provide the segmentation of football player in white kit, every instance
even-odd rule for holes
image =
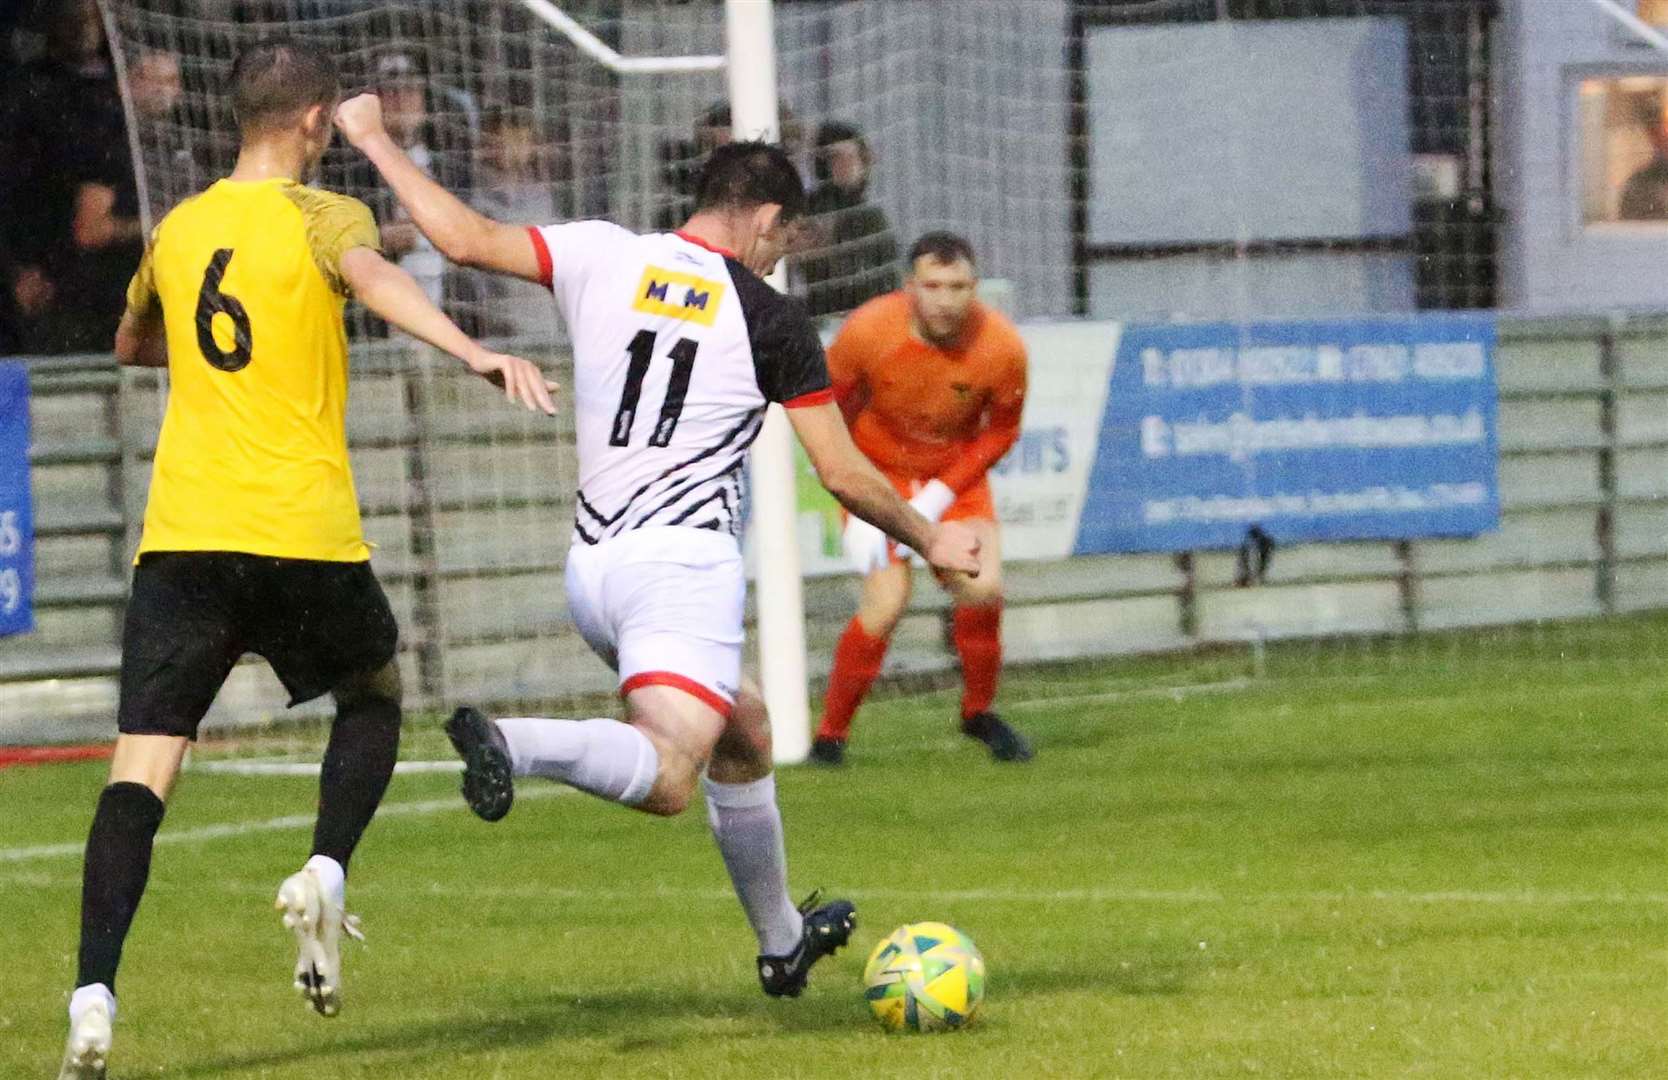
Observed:
[[[580,485],[565,584],[573,620],[591,647],[618,672],[626,719],[486,718],[471,708],[459,708],[446,727],[465,764],[464,797],[479,817],[496,821],[511,809],[514,777],[542,776],[652,814],[678,815],[702,785],[716,842],[759,943],[758,973],[767,995],[798,996],[815,961],[845,944],[856,922],[849,901],[791,903],[767,712],[758,691],[741,676],[745,582],[739,540],[745,495],[745,457],[771,402],[782,403],[823,484],[845,507],[947,571],[979,572],[978,541],[965,525],[933,523],[914,510],[853,445],[834,398],[820,341],[803,307],[760,280],[780,257],[807,199],[798,172],[780,147],[740,142],[716,149],[703,168],[694,216],[678,232],[640,235],[601,220],[537,227],[502,225],[474,211],[423,174],[385,133],[376,97],[364,94],[339,106],[336,125],[374,164],[419,227],[449,259],[550,287],[572,337]]]

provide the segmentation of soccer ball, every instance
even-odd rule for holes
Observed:
[[[889,1031],[942,1031],[958,1029],[973,1019],[983,999],[986,975],[983,957],[971,939],[953,927],[939,921],[905,924],[878,944],[864,968],[865,996],[878,1019]]]

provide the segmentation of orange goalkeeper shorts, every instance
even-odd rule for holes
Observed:
[[[940,521],[960,521],[976,519],[988,520],[993,522],[997,520],[992,493],[987,475],[959,494],[943,515]],[[882,470],[902,497],[906,499],[912,498],[926,484],[927,480],[893,474]]]

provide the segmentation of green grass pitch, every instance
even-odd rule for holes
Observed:
[[[698,809],[675,821],[653,820],[577,796],[526,798],[495,827],[469,816],[446,775],[401,775],[356,860],[349,896],[370,940],[345,949],[345,1011],[329,1022],[310,1013],[288,987],[291,948],[270,907],[276,884],[305,857],[314,787],[308,779],[187,774],[175,796],[122,972],[112,1079],[171,1078],[849,1077],[1668,1077],[1668,619],[1656,617],[1546,630],[1271,649],[1263,677],[1241,681],[1242,655],[1107,663],[1012,672],[1002,701],[1040,749],[1031,767],[998,766],[951,731],[953,692],[890,697],[864,710],[845,772],[787,770],[780,780],[795,890],[820,886],[858,901],[861,925],[851,948],[819,966],[803,999],[769,1001],[756,989],[751,939]],[[60,1051],[77,928],[80,849],[104,767],[72,765],[0,771],[0,917],[8,972],[0,1002],[0,1078],[52,1077]],[[886,1036],[870,1016],[858,983],[866,952],[898,923],[928,919],[953,922],[976,940],[990,964],[986,1009],[972,1029],[942,1036]],[[437,754],[432,726],[407,753]],[[1191,692],[1152,691],[1170,683],[1208,684]],[[269,824],[204,836],[204,826]]]

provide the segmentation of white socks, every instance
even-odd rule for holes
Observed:
[[[594,719],[579,721],[536,718],[509,718],[496,721],[509,747],[513,773],[518,776],[542,776],[609,800],[633,807],[649,795],[659,770],[659,758],[655,747],[644,734],[631,725],[611,719]]]
[[[106,1005],[109,1017],[113,1022],[116,1015],[116,1002],[112,991],[102,982],[76,988],[73,992],[68,1005],[69,1020],[73,1026],[88,1006],[96,1002],[101,1002]]]
[[[786,956],[800,943],[804,920],[789,898],[782,824],[773,774],[759,780],[741,784],[722,784],[703,776],[709,823],[735,890],[758,939],[762,956]],[[535,718],[507,718],[496,721],[508,747],[514,775],[547,777],[611,801],[635,807],[649,795],[659,771],[659,757],[652,742],[636,727],[611,719],[567,720]]]
[[[314,871],[326,896],[333,900],[336,905],[341,906],[345,900],[345,870],[334,858],[323,855],[312,855],[304,865],[304,869],[310,869]]]
[[[709,822],[735,890],[758,939],[761,956],[782,956],[794,951],[803,933],[803,919],[789,898],[782,824],[773,775],[744,784],[721,784],[703,776]]]

